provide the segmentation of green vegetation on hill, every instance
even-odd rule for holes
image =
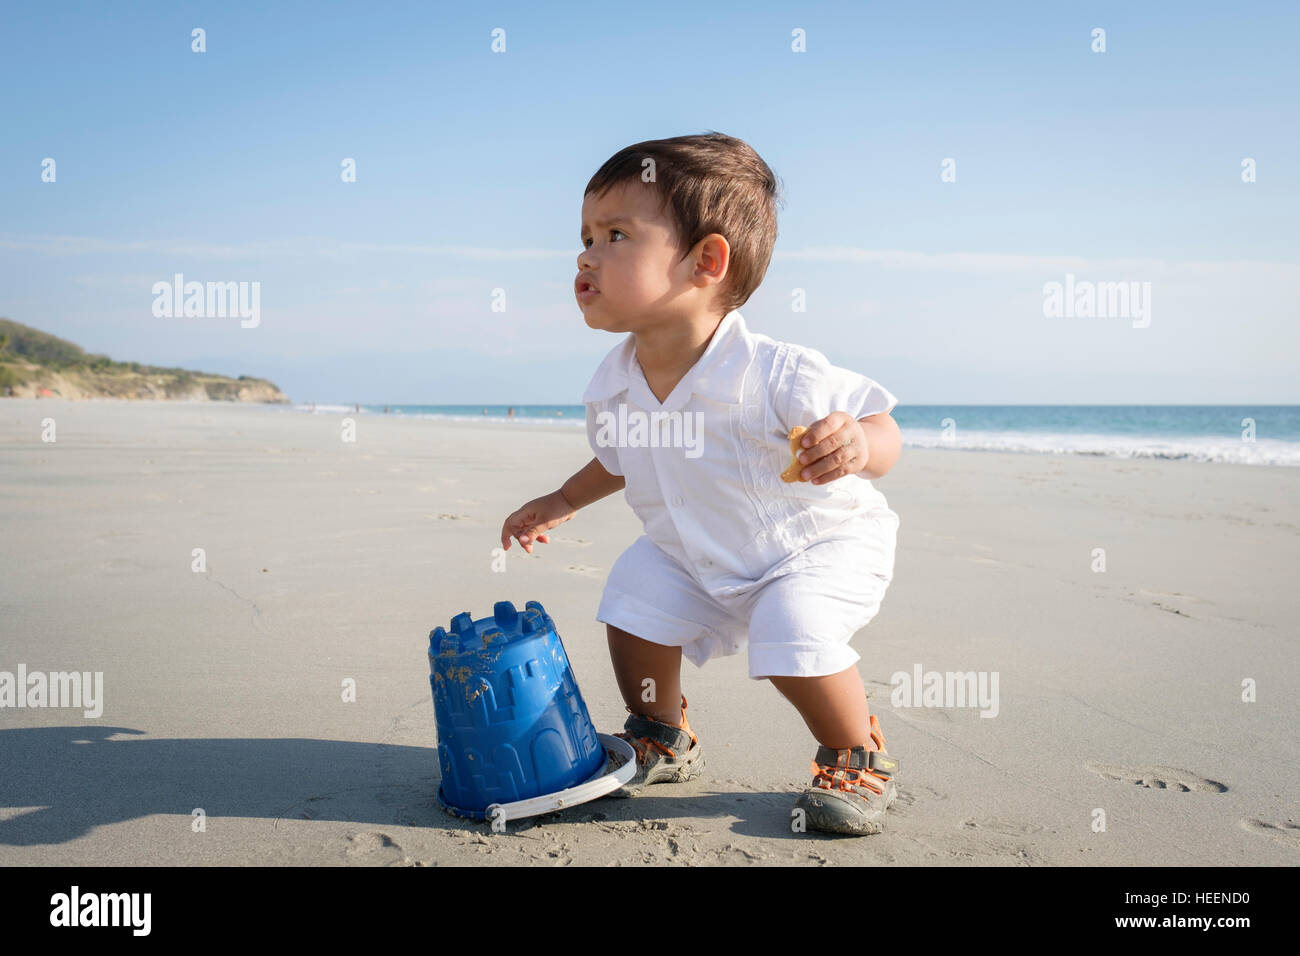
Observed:
[[[242,374],[238,379],[185,369],[115,361],[105,355],[85,352],[80,346],[59,337],[5,318],[0,318],[0,397],[48,381],[53,373],[74,385],[76,391],[99,397],[162,398],[206,397],[211,400],[288,402],[272,382]]]

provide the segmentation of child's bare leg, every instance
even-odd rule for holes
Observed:
[[[672,725],[689,729],[682,717],[680,678],[681,648],[656,644],[642,639],[614,626],[606,624],[611,659],[617,683],[627,706],[633,713],[654,718]],[[648,678],[655,682],[649,686],[643,682]]]
[[[834,749],[849,749],[859,746],[870,746],[870,717],[864,686],[855,665],[836,674],[814,677],[769,676],[769,680],[797,709],[813,735],[821,745]]]

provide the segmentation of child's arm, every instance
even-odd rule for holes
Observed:
[[[901,453],[901,432],[896,420],[887,412],[865,417],[858,420],[865,435],[869,456],[865,466],[856,474],[865,479],[881,478],[894,467]]]
[[[549,539],[545,532],[569,520],[582,508],[624,487],[625,478],[612,475],[600,464],[599,459],[594,459],[568,479],[560,489],[527,502],[504,521],[501,534],[502,549],[509,550],[511,537],[515,537],[530,555],[534,542],[549,543]]]
[[[598,459],[594,457],[589,463],[567,480],[561,488],[560,493],[575,511],[604,498],[625,487],[625,477],[612,475],[603,467]]]

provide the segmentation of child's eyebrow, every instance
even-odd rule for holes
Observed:
[[[607,219],[599,219],[594,221],[594,226],[599,227],[606,227],[617,224],[625,224],[631,222],[631,218],[623,215],[618,215]],[[584,222],[581,227],[581,233],[585,234],[588,230],[587,224]]]

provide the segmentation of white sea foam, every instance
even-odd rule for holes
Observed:
[[[317,414],[326,413],[334,414],[351,412],[354,413],[355,406],[347,405],[315,404],[302,403],[293,406],[294,410]]]
[[[955,440],[947,442],[939,429],[902,428],[903,447],[1023,453],[1083,455],[1135,459],[1158,459],[1300,467],[1300,443],[1266,439],[1249,442],[1222,436],[1178,436],[1065,433],[1023,431],[959,430]],[[395,409],[389,414],[440,421],[507,427],[518,424],[550,426],[569,429],[585,429],[585,419],[579,415],[540,417],[517,415],[512,419],[499,414],[455,414],[444,412],[412,412]],[[317,404],[313,407],[316,413],[354,413],[354,406]],[[292,409],[312,412],[310,404],[297,404]],[[374,410],[362,409],[363,413],[374,414]]]
[[[1218,436],[1190,436],[1118,435],[1036,432],[959,431],[955,440],[944,440],[940,430],[909,429],[902,430],[904,447],[1028,453],[1086,455],[1136,459],[1144,458],[1263,465],[1300,466],[1300,443],[1262,439],[1252,442]]]

